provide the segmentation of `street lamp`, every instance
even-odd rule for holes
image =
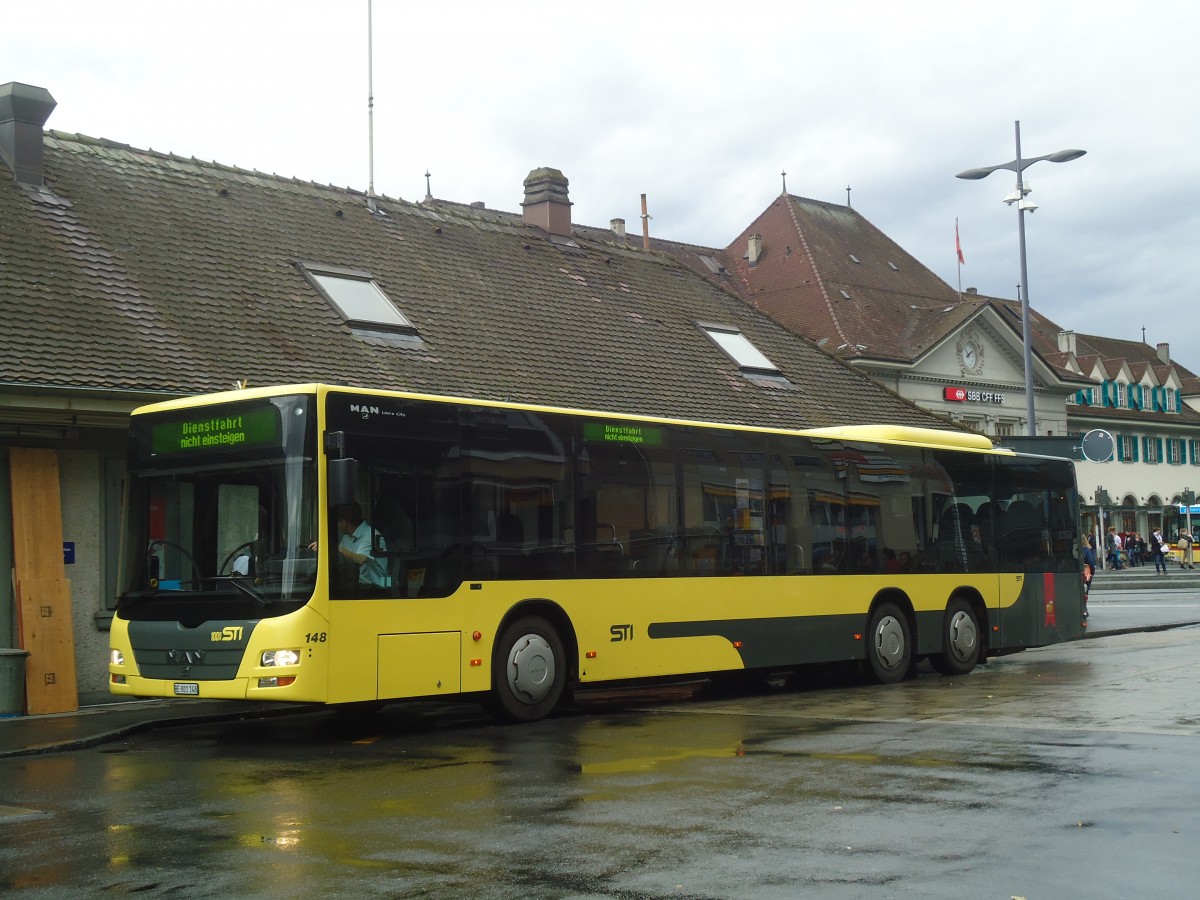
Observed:
[[[1024,353],[1027,430],[1028,436],[1037,436],[1036,426],[1032,366],[1032,351],[1024,215],[1027,210],[1031,212],[1038,206],[1025,198],[1031,190],[1023,185],[1022,172],[1034,163],[1044,160],[1059,163],[1070,161],[1085,155],[1086,151],[1077,149],[1060,150],[1052,154],[1025,159],[1021,155],[1020,124],[1018,119],[1015,123],[1016,158],[1011,162],[985,167],[969,169],[959,173],[955,177],[971,180],[983,179],[993,172],[1003,169],[1016,172],[1016,190],[1004,199],[1007,204],[1016,203],[1018,214],[1020,269],[1020,282],[1018,289],[1021,310]]]

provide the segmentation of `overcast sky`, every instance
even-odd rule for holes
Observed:
[[[960,285],[1014,298],[1019,277],[1017,213],[1001,201],[1016,185],[1008,171],[977,182],[955,179],[954,173],[1015,158],[1014,122],[1020,119],[1023,158],[1079,147],[1088,155],[1066,164],[1039,163],[1025,171],[1038,211],[1026,217],[1030,302],[1065,329],[1131,340],[1170,342],[1173,357],[1200,372],[1200,4],[1192,0],[974,3],[969,0],[714,3],[412,2],[374,0],[374,183],[377,194],[420,201],[428,169],[436,197],[518,212],[525,174],[539,165],[560,168],[569,179],[574,221],[602,227],[617,216],[640,229],[640,194],[647,193],[654,235],[723,247],[780,193],[782,170],[791,194],[827,201],[850,204],[953,287],[959,285],[953,232],[958,218],[965,259]],[[369,181],[367,0],[208,0],[203,4],[153,0],[42,0],[5,5],[0,36],[0,78],[46,87],[59,103],[47,127],[281,175],[366,190]]]

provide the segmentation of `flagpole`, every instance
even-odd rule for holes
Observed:
[[[964,260],[961,248],[961,244],[959,234],[959,221],[956,216],[955,225],[956,247],[957,275],[957,286],[960,296],[962,292],[961,277],[961,268]]]

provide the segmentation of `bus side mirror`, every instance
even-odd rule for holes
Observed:
[[[357,461],[353,458],[340,458],[328,460],[328,488],[329,504],[334,507],[355,502],[356,498],[357,474]]]

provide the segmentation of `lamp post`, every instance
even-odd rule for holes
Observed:
[[[1031,189],[1023,185],[1022,172],[1034,163],[1045,160],[1057,163],[1070,161],[1085,155],[1086,151],[1075,149],[1061,150],[1051,154],[1023,160],[1021,153],[1020,124],[1019,119],[1015,124],[1016,158],[1009,162],[991,166],[969,169],[957,174],[958,178],[972,180],[983,179],[995,171],[1003,169],[1016,172],[1016,190],[1004,200],[1009,204],[1016,203],[1018,215],[1020,270],[1019,299],[1021,307],[1022,335],[1024,352],[1027,434],[1032,437],[1037,435],[1033,384],[1031,332],[1024,213],[1037,209],[1037,205],[1025,199]]]
[[[1106,568],[1105,563],[1106,558],[1104,538],[1105,534],[1104,527],[1104,507],[1110,504],[1108,493],[1102,486],[1097,486],[1095,497],[1097,506],[1096,535],[1096,546],[1095,550],[1100,570]]]

